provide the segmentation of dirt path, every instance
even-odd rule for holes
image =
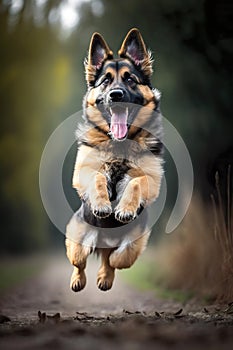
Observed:
[[[145,347],[152,349],[183,349],[189,348],[194,349],[233,349],[233,306],[206,306],[193,304],[183,305],[158,299],[151,292],[140,292],[133,289],[120,279],[120,271],[117,275],[112,290],[108,292],[100,292],[96,285],[96,279],[98,264],[96,259],[89,260],[87,272],[88,284],[82,292],[76,294],[69,289],[69,279],[72,269],[65,257],[58,257],[49,262],[48,267],[36,278],[29,281],[24,285],[1,298],[0,305],[0,349],[24,350],[51,349],[117,349],[141,349]],[[41,311],[40,322],[38,315],[39,309]],[[7,322],[6,316],[11,320]]]

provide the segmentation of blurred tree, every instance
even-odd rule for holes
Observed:
[[[2,235],[1,250],[14,251],[28,250],[43,245],[48,236],[47,231],[47,220],[40,201],[38,182],[38,174],[40,157],[47,137],[61,117],[63,107],[70,100],[72,75],[70,65],[70,60],[55,31],[46,23],[42,26],[36,26],[33,17],[35,3],[25,1],[13,21],[11,10],[12,3],[4,1],[1,3],[0,20],[0,44],[3,49],[0,59],[1,76],[0,81],[1,116],[0,162],[2,167],[0,175],[1,189],[0,203]],[[55,2],[48,2],[51,6]]]

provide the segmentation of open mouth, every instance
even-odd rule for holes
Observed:
[[[114,106],[109,109],[111,116],[110,131],[113,138],[118,140],[122,140],[127,136],[128,128],[127,124],[128,116],[128,109],[127,107],[119,106]]]

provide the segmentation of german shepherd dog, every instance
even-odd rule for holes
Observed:
[[[75,213],[67,226],[66,237],[67,256],[74,267],[70,285],[72,290],[76,292],[81,290],[85,287],[86,281],[85,268],[88,255],[96,251],[101,257],[102,263],[98,272],[97,281],[98,288],[104,291],[108,290],[112,287],[115,269],[129,268],[143,251],[147,243],[150,233],[148,222],[147,207],[158,198],[163,173],[161,116],[159,107],[160,99],[160,91],[151,87],[152,65],[151,53],[146,48],[140,32],[135,28],[130,30],[123,42],[116,59],[101,34],[94,33],[91,39],[88,56],[85,62],[85,70],[88,89],[83,105],[83,117],[85,121],[79,125],[77,130],[78,150],[73,176],[73,186],[77,191],[82,201],[80,209]]]

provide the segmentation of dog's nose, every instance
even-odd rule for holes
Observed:
[[[124,91],[121,89],[114,89],[110,91],[109,94],[109,98],[111,101],[112,102],[121,102],[123,99],[124,95]]]

